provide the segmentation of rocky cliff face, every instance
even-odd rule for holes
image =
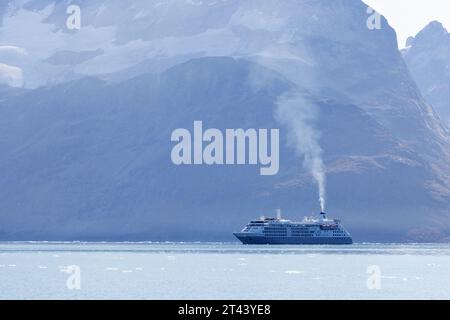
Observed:
[[[434,21],[427,26],[413,38],[409,39],[408,47],[403,50],[403,54],[414,79],[417,83],[426,100],[434,107],[437,113],[444,123],[448,126],[450,125],[450,106],[449,102],[450,94],[450,87],[449,83],[450,75],[450,35],[440,22]]]

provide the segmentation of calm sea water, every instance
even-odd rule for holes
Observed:
[[[226,244],[222,243],[40,243],[0,243],[0,299],[450,299],[450,245],[434,244],[401,245],[397,244],[356,244],[348,246],[245,246],[235,243]]]

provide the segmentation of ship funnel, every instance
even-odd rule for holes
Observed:
[[[278,209],[276,210],[277,214],[277,219],[280,220],[281,220],[282,216],[281,215],[281,209]]]
[[[322,212],[320,213],[322,220],[325,220],[326,218],[326,213],[324,212]]]

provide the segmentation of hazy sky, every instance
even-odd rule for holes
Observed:
[[[450,0],[362,0],[364,2],[372,7],[383,15],[388,19],[390,25],[396,29],[399,41],[399,47],[404,48],[406,40],[409,36],[414,36],[425,26],[430,22],[434,20],[437,20],[444,24],[448,31],[450,28]]]

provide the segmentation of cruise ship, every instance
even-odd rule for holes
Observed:
[[[319,217],[305,217],[302,222],[295,222],[288,220],[282,219],[279,211],[277,218],[268,218],[262,217],[258,220],[251,221],[242,231],[234,234],[243,244],[272,244],[283,245],[306,244],[353,244],[352,236],[345,230],[338,219],[328,219],[323,211]]]

